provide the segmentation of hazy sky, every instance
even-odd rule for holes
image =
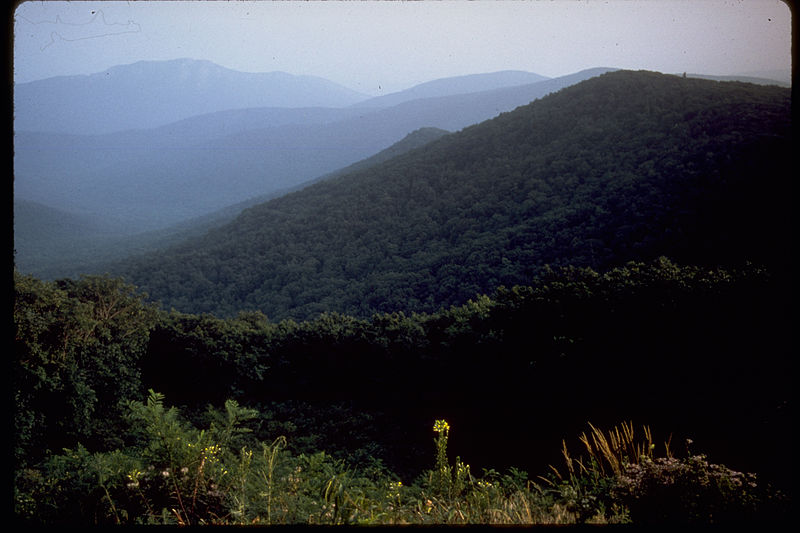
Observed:
[[[789,9],[781,0],[597,0],[370,1],[285,2],[263,1],[134,1],[66,2],[34,0],[20,4],[14,18],[14,73],[16,83],[60,75],[96,73],[112,66],[146,59],[205,58],[225,67],[248,72],[280,71],[321,76],[368,94],[383,94],[441,77],[512,69],[554,77],[597,66],[724,75],[791,69],[791,17]]]

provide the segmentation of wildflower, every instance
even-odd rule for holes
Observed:
[[[219,451],[220,447],[216,445],[212,445],[210,446],[206,446],[203,451],[207,456],[212,456],[216,455]]]
[[[450,427],[448,423],[444,420],[437,420],[434,425],[433,427],[433,431],[438,433],[445,432],[449,432]]]
[[[394,482],[389,482],[389,492],[388,496],[391,498],[400,498],[400,492],[402,485],[402,481],[398,481]]]

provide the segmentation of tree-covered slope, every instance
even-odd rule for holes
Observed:
[[[413,310],[428,311],[455,304],[501,285],[528,284],[545,264],[607,267],[630,260],[643,260],[662,255],[691,264],[734,264],[749,260],[774,266],[783,263],[789,240],[790,90],[781,88],[683,78],[648,72],[620,71],[593,78],[371,168],[326,181],[247,210],[230,224],[172,249],[133,260],[116,270],[162,303],[184,311],[230,315],[241,309],[260,309],[272,318],[308,318],[322,311],[339,311],[363,317],[377,311]]]

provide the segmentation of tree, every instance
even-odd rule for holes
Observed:
[[[138,361],[144,351],[158,312],[152,304],[146,304],[133,286],[107,276],[87,276],[80,279],[45,282],[14,272],[14,345],[15,457],[20,465],[33,462],[47,452],[42,445],[61,447],[74,444],[78,439],[98,447],[115,446],[121,444],[113,424],[120,419],[122,401],[137,397],[142,390]]]

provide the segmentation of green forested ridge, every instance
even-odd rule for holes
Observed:
[[[380,313],[364,319],[329,312],[307,322],[272,322],[259,312],[245,312],[228,319],[155,310],[118,279],[90,277],[75,281],[42,282],[28,276],[14,276],[15,516],[43,522],[168,522],[205,523],[303,522],[432,523],[614,520],[723,522],[742,519],[773,519],[785,512],[792,473],[790,303],[784,280],[754,266],[725,270],[678,265],[663,258],[650,263],[632,263],[601,273],[577,266],[543,270],[535,285],[506,288],[430,314]],[[630,451],[632,464],[618,474],[595,467],[566,477],[562,438],[577,461],[583,448],[577,438],[588,422],[607,429],[623,420],[653,425],[657,448],[650,463]],[[446,419],[453,428],[444,461],[432,449],[432,421]],[[270,457],[277,463],[274,481],[267,478]],[[758,473],[743,486],[739,471]],[[555,465],[565,477],[559,482],[547,465]]]
[[[618,71],[594,78],[375,166],[332,179],[246,210],[236,221],[199,239],[116,266],[115,270],[170,308],[230,316],[243,309],[262,311],[272,319],[308,319],[328,310],[366,318],[375,312],[412,311],[433,312],[441,306],[465,303],[473,294],[490,292],[500,285],[529,284],[545,265],[574,265],[605,269],[632,260],[649,260],[664,254],[685,264],[736,265],[748,260],[761,264],[785,265],[790,223],[790,90],[782,88],[684,78],[647,72]]]

